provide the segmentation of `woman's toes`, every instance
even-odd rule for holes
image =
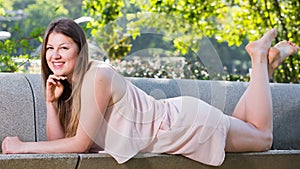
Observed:
[[[268,51],[271,46],[272,41],[274,40],[277,35],[277,31],[276,29],[272,29],[270,30],[264,34],[262,38],[256,41],[250,43],[246,46],[246,50],[252,58],[254,56],[257,57],[266,57],[268,53]]]

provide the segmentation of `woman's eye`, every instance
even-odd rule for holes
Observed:
[[[46,47],[46,50],[53,49],[53,47]]]

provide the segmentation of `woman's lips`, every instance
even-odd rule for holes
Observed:
[[[53,62],[53,67],[56,69],[62,68],[64,64],[64,62]]]

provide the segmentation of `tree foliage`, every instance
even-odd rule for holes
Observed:
[[[95,19],[90,25],[93,30],[92,34],[102,40],[101,42],[107,45],[106,50],[122,46],[119,44],[120,40],[129,37],[133,38],[140,36],[140,32],[144,31],[148,28],[156,29],[156,32],[161,32],[167,37],[173,37],[172,41],[177,50],[184,54],[188,53],[189,49],[194,50],[199,46],[199,41],[203,36],[214,37],[220,42],[227,42],[229,46],[238,46],[247,40],[252,41],[259,38],[269,29],[274,27],[277,28],[279,33],[275,43],[281,40],[290,40],[300,45],[300,40],[298,34],[300,27],[300,21],[298,11],[300,11],[300,2],[297,0],[284,1],[274,0],[265,0],[261,1],[253,0],[158,0],[127,0],[129,1],[118,0],[114,1],[110,0],[83,0],[83,6],[87,14]],[[296,55],[287,59],[275,73],[274,81],[279,82],[287,82],[300,83],[299,63],[300,57],[297,53]],[[104,37],[103,32],[107,32],[111,35],[109,39]]]
[[[105,51],[108,56],[113,59],[120,58],[119,56],[125,56],[130,49],[130,45],[125,42],[128,42],[128,37],[119,36],[117,30],[123,29],[112,22],[123,16],[121,10],[124,5],[123,1],[106,0],[104,1],[87,0],[83,2],[83,7],[89,14],[93,18],[93,22],[89,22],[89,27],[93,28],[91,33],[96,39],[99,43],[98,43],[102,50]]]
[[[3,4],[3,0],[0,0],[0,16],[3,16],[5,14]]]
[[[29,0],[25,1],[19,0],[12,0],[10,1],[2,1],[0,8],[0,17],[1,15],[1,11],[5,12],[2,15],[1,20],[0,29],[7,31],[11,33],[11,38],[3,40],[0,40],[0,72],[12,72],[25,71],[24,66],[26,64],[30,64],[30,60],[38,58],[39,57],[32,54],[38,49],[36,49],[41,43],[42,37],[45,30],[50,21],[58,17],[68,15],[68,10],[64,8],[62,4],[62,0],[55,0],[51,1],[41,0]]]

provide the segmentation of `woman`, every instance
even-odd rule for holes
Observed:
[[[181,154],[194,160],[210,165],[221,165],[224,160],[225,152],[263,151],[270,149],[272,142],[272,105],[269,82],[269,78],[278,65],[288,56],[296,52],[299,48],[291,42],[283,41],[271,48],[271,44],[276,35],[276,29],[270,30],[260,39],[247,45],[246,49],[251,58],[252,64],[251,80],[247,89],[237,104],[232,116],[227,116],[217,109],[198,99],[186,96],[160,100],[156,100],[119,75],[111,66],[103,62],[89,61],[86,39],[84,33],[76,23],[68,19],[59,19],[52,22],[45,33],[41,55],[42,63],[42,73],[44,81],[47,113],[47,121],[46,128],[48,141],[34,142],[21,142],[18,137],[7,137],[3,140],[2,147],[3,153],[68,153],[93,152],[103,150],[111,155],[120,163],[124,163],[139,152],[165,153],[172,154]]]

